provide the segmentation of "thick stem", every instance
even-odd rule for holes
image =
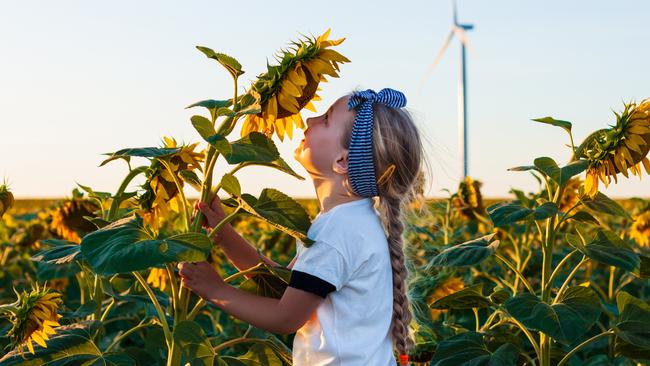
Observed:
[[[121,195],[123,194],[131,180],[139,174],[145,172],[148,168],[148,166],[140,166],[130,171],[127,175],[122,182],[113,198],[107,217],[108,221],[113,221],[119,209],[119,206],[121,202]]]

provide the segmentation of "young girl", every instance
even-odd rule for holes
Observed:
[[[395,365],[393,345],[400,356],[400,364],[406,364],[406,355],[413,343],[409,334],[411,315],[405,287],[406,271],[402,246],[403,223],[401,216],[402,207],[415,197],[417,179],[422,167],[423,151],[419,134],[409,114],[403,108],[407,100],[401,92],[386,88],[377,93],[371,90],[356,92],[339,98],[323,115],[307,119],[305,135],[294,155],[312,178],[321,209],[308,231],[308,237],[316,242],[307,248],[297,240],[297,255],[288,266],[292,271],[291,280],[281,299],[256,296],[225,284],[208,262],[190,263],[183,262],[178,265],[183,285],[233,316],[270,332],[282,334],[296,333],[293,345],[293,359],[296,366],[310,365],[379,366]],[[229,226],[225,224],[214,240],[240,271],[258,264],[258,251]],[[217,196],[209,205],[201,201],[197,207],[206,215],[208,226],[213,227],[225,216]],[[375,210],[373,197],[379,197],[379,212]],[[268,258],[263,259],[271,265],[279,265]]]

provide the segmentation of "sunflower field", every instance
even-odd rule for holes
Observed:
[[[339,76],[339,65],[351,61],[333,49],[345,39],[330,40],[329,30],[322,35],[295,41],[240,96],[238,82],[244,70],[235,58],[200,45],[196,48],[233,77],[232,98],[203,100],[188,106],[202,112],[190,118],[199,142],[181,145],[172,137],[164,137],[160,147],[124,148],[107,154],[101,164],[128,164],[129,171],[114,192],[100,192],[82,184],[74,187],[69,197],[61,200],[15,200],[10,186],[0,184],[0,365],[275,365],[291,365],[292,336],[277,336],[234,319],[181,286],[176,264],[182,261],[208,261],[228,284],[259,295],[280,298],[292,273],[285,267],[271,267],[261,261],[257,266],[238,272],[212,240],[223,225],[229,224],[264,255],[287,265],[295,254],[296,238],[308,244],[307,231],[319,208],[316,200],[297,200],[271,187],[256,196],[243,192],[236,173],[242,169],[275,169],[303,180],[280,155],[272,137],[292,139],[294,130],[305,128],[300,110],[314,110],[320,83]],[[411,365],[650,365],[650,200],[638,198],[614,201],[599,191],[600,185],[616,184],[621,179],[650,173],[650,100],[625,103],[610,127],[595,131],[575,145],[571,122],[548,117],[535,119],[540,128],[562,128],[573,157],[564,165],[548,157],[531,157],[530,165],[511,168],[512,174],[527,174],[539,184],[533,192],[512,189],[509,200],[488,200],[481,195],[481,181],[467,177],[447,198],[413,202],[406,213],[405,249],[409,271],[408,290],[414,316],[411,326],[415,342],[409,356]],[[204,228],[202,214],[192,209],[196,200],[186,198],[185,189],[194,189],[203,202],[215,194],[222,195],[227,216],[213,229]],[[230,171],[214,172],[219,157],[229,163]],[[230,136],[239,123],[241,136]],[[134,188],[136,177],[145,183]]]

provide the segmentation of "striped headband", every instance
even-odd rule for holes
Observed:
[[[363,91],[353,93],[348,102],[348,110],[357,107],[355,118],[353,125],[350,145],[348,151],[348,176],[354,192],[358,195],[364,197],[373,197],[378,195],[378,190],[375,172],[373,154],[373,125],[374,121],[373,110],[373,104],[377,102],[381,103],[390,108],[403,108],[406,104],[406,98],[404,94],[396,90],[389,88],[384,88],[378,93],[370,89]],[[392,168],[394,171],[394,165],[386,171]]]

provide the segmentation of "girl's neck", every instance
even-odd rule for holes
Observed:
[[[326,212],[340,204],[353,201],[364,198],[352,193],[351,193],[345,188],[341,179],[313,178],[314,185],[320,205],[320,212]]]

